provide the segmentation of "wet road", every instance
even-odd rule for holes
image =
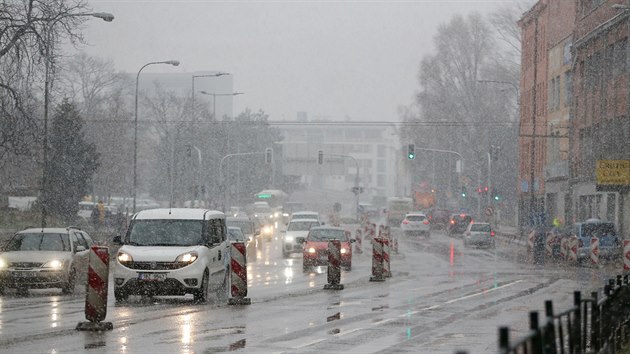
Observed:
[[[400,238],[400,252],[391,256],[392,277],[381,283],[370,282],[371,254],[365,241],[363,254],[354,254],[352,272],[342,271],[341,281],[346,289],[339,291],[323,290],[326,281],[326,267],[316,268],[312,273],[303,273],[301,254],[283,260],[280,239],[260,242],[255,259],[248,263],[249,295],[252,305],[237,307],[229,306],[216,300],[204,305],[194,304],[191,298],[153,298],[131,297],[129,303],[115,304],[111,286],[107,320],[113,322],[114,330],[103,333],[75,332],[76,323],[84,320],[84,294],[82,290],[71,296],[62,295],[58,290],[31,290],[27,297],[10,291],[0,298],[0,353],[208,353],[232,351],[255,353],[453,353],[457,350],[466,350],[470,353],[487,353],[496,350],[498,326],[509,325],[515,337],[527,333],[527,312],[544,309],[544,300],[552,299],[557,311],[571,307],[573,290],[582,290],[587,294],[604,285],[604,280],[621,270],[620,265],[609,265],[598,267],[565,267],[555,264],[536,266],[521,261],[518,246],[499,243],[496,250],[464,249],[461,239],[447,237],[437,230],[430,240]]]

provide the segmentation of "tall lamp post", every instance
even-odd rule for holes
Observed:
[[[213,97],[213,118],[215,118],[216,110],[216,97],[219,96],[235,96],[244,94],[243,92],[225,93],[210,93],[205,91],[201,91],[199,92],[205,95],[209,95]]]
[[[45,74],[44,97],[44,113],[43,150],[43,168],[40,197],[41,195],[41,227],[44,228],[47,224],[47,216],[48,212],[47,207],[48,200],[47,192],[48,188],[47,184],[48,162],[48,122],[50,94],[50,70],[53,59],[52,56],[53,47],[52,38],[52,31],[55,24],[62,19],[70,17],[93,17],[100,18],[107,22],[114,21],[114,15],[110,13],[100,12],[95,13],[86,13],[68,14],[59,17],[47,22],[46,26],[45,41]]]
[[[133,166],[133,187],[132,191],[133,205],[132,211],[135,215],[136,209],[137,183],[137,162],[138,130],[138,100],[139,78],[140,74],[145,67],[156,64],[167,64],[177,66],[181,63],[177,60],[169,60],[167,61],[150,62],[143,65],[139,70],[136,77],[135,98],[135,107],[134,130],[134,143]]]
[[[191,98],[192,104],[192,114],[191,114],[194,121],[195,115],[195,79],[197,78],[218,77],[226,75],[230,75],[230,73],[223,72],[219,72],[219,73],[212,74],[196,75],[192,75],[192,85],[191,89],[192,94]]]

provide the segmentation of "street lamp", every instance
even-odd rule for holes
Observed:
[[[218,77],[226,75],[230,75],[230,73],[223,72],[219,72],[219,73],[212,74],[196,75],[192,75],[192,98],[192,112],[191,114],[194,121],[195,115],[195,79],[197,78],[212,77]]]
[[[59,17],[51,21],[47,22],[46,26],[45,53],[45,75],[44,98],[43,147],[43,172],[40,195],[41,213],[41,228],[46,227],[48,195],[47,197],[48,151],[48,122],[50,94],[50,66],[51,68],[53,46],[52,39],[52,31],[54,26],[59,20],[70,17],[93,17],[100,18],[107,22],[113,21],[114,15],[110,13],[100,12],[95,13],[86,13],[68,14]]]
[[[133,205],[132,211],[135,215],[136,209],[137,182],[137,147],[138,143],[137,139],[138,131],[138,92],[139,76],[141,72],[145,67],[156,64],[167,64],[177,66],[181,63],[177,60],[169,60],[167,61],[149,62],[142,66],[139,70],[136,77],[135,98],[135,107],[134,130],[134,143],[133,166],[133,187],[132,191]]]
[[[216,97],[219,96],[235,96],[245,94],[241,92],[227,93],[210,93],[205,91],[201,91],[199,92],[205,95],[209,95],[213,97],[213,115],[212,113],[213,118],[215,118],[216,106]]]

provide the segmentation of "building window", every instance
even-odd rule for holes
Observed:
[[[380,143],[377,147],[377,157],[380,158],[385,158],[385,145],[380,145]]]
[[[377,186],[381,188],[384,187],[385,187],[385,175],[381,174],[377,175]]]
[[[377,173],[385,173],[386,168],[386,164],[384,159],[378,159],[377,162]]]
[[[572,72],[568,71],[564,73],[565,80],[564,93],[565,99],[564,103],[565,103],[564,107],[570,106],[572,102],[573,88]]]

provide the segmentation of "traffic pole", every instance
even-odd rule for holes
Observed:
[[[598,265],[599,263],[599,240],[596,236],[591,238],[590,251],[590,255],[591,261],[593,265]]]
[[[374,238],[372,242],[373,247],[372,266],[372,275],[369,280],[372,282],[381,282],[385,280],[383,273],[383,245],[380,238]]]
[[[251,304],[251,299],[246,297],[248,292],[247,279],[246,248],[245,242],[232,242],[230,246],[230,270],[231,296],[228,300],[228,305],[247,305]]]
[[[362,249],[362,234],[361,229],[357,229],[355,233],[355,252],[358,254],[362,254],[363,250]]]
[[[75,330],[88,331],[101,331],[112,330],[113,326],[112,322],[103,322],[106,316],[107,310],[108,287],[109,271],[109,251],[108,247],[98,246],[91,246],[88,261],[88,280],[86,288],[85,311],[85,316],[88,322],[79,322]]]
[[[325,290],[343,290],[345,285],[340,284],[341,266],[341,244],[340,240],[329,240],[328,245],[328,260],[327,279],[328,283],[324,287]]]

